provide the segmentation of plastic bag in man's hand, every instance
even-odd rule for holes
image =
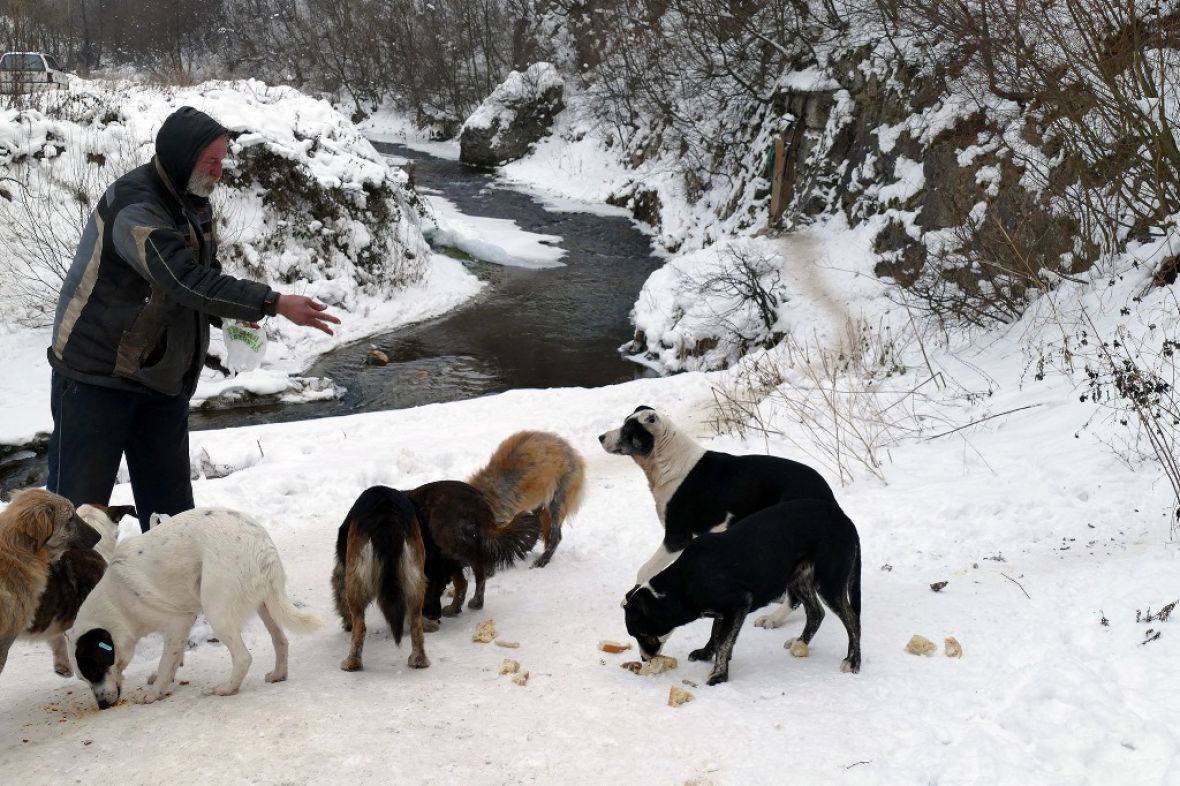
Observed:
[[[227,354],[226,365],[234,373],[256,370],[261,364],[266,351],[267,337],[263,328],[254,328],[243,322],[226,320],[222,329]]]

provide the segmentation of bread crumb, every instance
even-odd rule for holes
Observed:
[[[961,658],[963,654],[961,644],[953,637],[946,637],[944,641],[945,655],[952,658]]]
[[[512,678],[512,682],[517,685],[522,686],[526,685],[529,678],[529,672],[525,671],[520,673],[515,674]]]
[[[515,674],[519,672],[520,668],[520,664],[518,661],[511,659],[505,659],[500,668],[500,675]]]
[[[601,651],[614,654],[622,653],[631,649],[631,643],[621,643],[609,640],[599,640],[598,647]]]
[[[676,658],[668,656],[657,655],[645,663],[637,661],[622,662],[621,667],[637,674],[644,676],[657,675],[678,668],[678,662]]]
[[[905,647],[906,651],[919,656],[931,656],[936,650],[936,645],[928,639],[920,635],[914,634]]]
[[[671,707],[678,707],[694,699],[694,695],[688,691],[673,684],[670,688],[667,704]]]
[[[488,643],[492,641],[496,638],[496,632],[493,619],[487,619],[479,624],[472,638],[472,642],[483,643]]]
[[[496,638],[493,643],[497,646],[505,648],[515,649],[520,647],[520,643],[515,641],[510,641],[500,638]]]
[[[798,658],[805,658],[809,656],[809,649],[808,644],[800,639],[793,639],[786,643],[786,647],[792,656]]]

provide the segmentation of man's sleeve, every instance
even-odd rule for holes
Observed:
[[[187,245],[184,235],[173,226],[169,218],[157,207],[148,203],[137,203],[123,208],[116,217],[112,232],[116,252],[142,275],[181,304],[211,316],[254,321],[263,318],[263,302],[272,291],[266,284],[225,275],[212,267],[200,263],[196,252]]]

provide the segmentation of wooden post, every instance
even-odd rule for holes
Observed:
[[[783,176],[786,162],[785,145],[782,138],[775,138],[774,150],[774,158],[772,184],[772,194],[769,221],[768,225],[773,226],[777,224],[783,208]]]

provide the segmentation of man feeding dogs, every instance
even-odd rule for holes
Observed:
[[[108,502],[122,456],[126,456],[141,526],[145,531],[153,513],[175,514],[193,507],[188,448],[188,407],[207,353],[210,327],[225,318],[253,322],[277,314],[296,324],[332,333],[329,323],[340,321],[312,298],[276,293],[265,284],[224,275],[217,259],[217,238],[208,198],[220,180],[228,146],[228,131],[205,113],[184,106],[166,118],[157,135],[154,159],[115,181],[103,195],[88,222],[60,292],[48,356],[52,367],[51,408],[54,426],[48,449],[48,488],[76,504]]]

